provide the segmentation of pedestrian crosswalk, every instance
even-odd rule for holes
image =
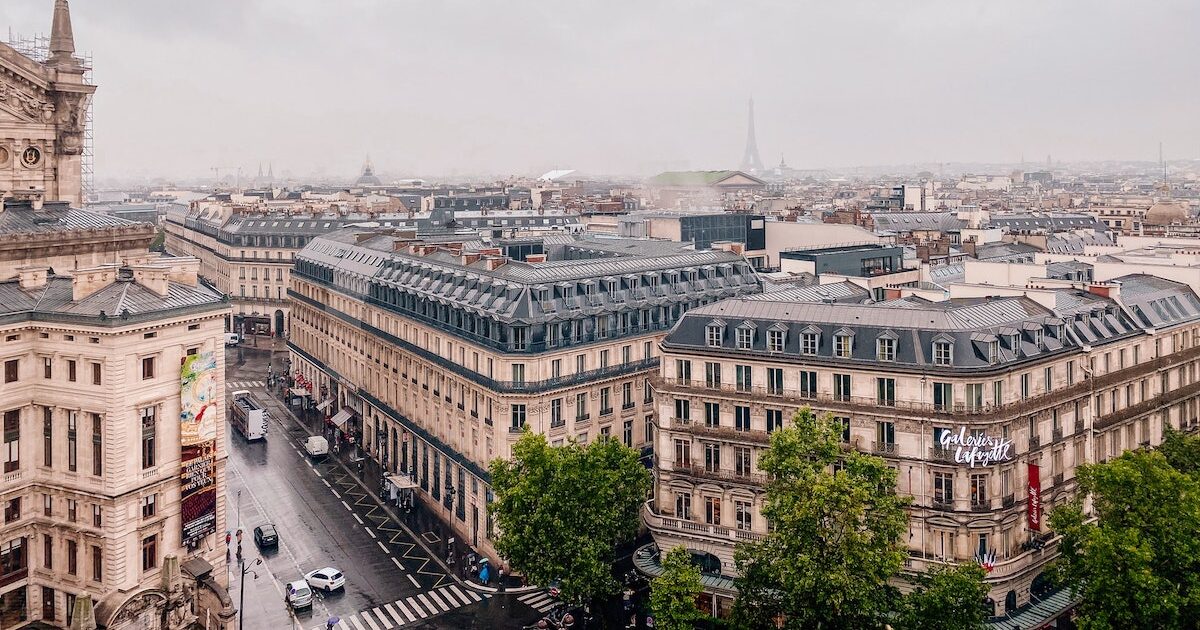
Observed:
[[[547,612],[558,603],[547,591],[539,590],[519,596],[518,600],[535,609],[541,612]]]
[[[228,389],[245,389],[253,387],[262,387],[266,384],[260,380],[256,380],[252,381],[234,381],[226,383]]]
[[[469,588],[451,584],[435,590],[422,593],[400,600],[342,618],[335,626],[336,630],[388,630],[402,627],[439,614],[489,598],[491,594],[480,594]],[[314,627],[314,630],[325,630],[325,625]]]

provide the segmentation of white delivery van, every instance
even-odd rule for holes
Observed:
[[[305,443],[305,450],[310,457],[326,456],[329,452],[329,445],[327,439],[322,436],[309,436]]]
[[[248,390],[232,391],[228,417],[232,425],[249,441],[253,441],[266,438],[268,428],[268,412],[252,398]]]
[[[225,346],[235,346],[239,344],[241,340],[240,335],[237,333],[226,332],[225,335]]]

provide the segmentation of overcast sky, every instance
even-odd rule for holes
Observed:
[[[99,178],[135,176],[204,177],[213,166],[240,166],[254,172],[259,162],[274,162],[275,173],[350,175],[369,152],[379,170],[391,175],[536,174],[551,168],[575,168],[596,173],[644,173],[664,168],[737,168],[745,142],[747,97],[756,100],[758,143],[764,163],[816,167],[947,161],[993,162],[1026,160],[1156,159],[1160,140],[1169,157],[1200,157],[1200,3],[1193,0],[1114,1],[976,0],[858,2],[643,0],[566,1],[350,0],[74,0],[72,10],[77,49],[94,54],[96,166]],[[1,0],[0,25],[20,34],[49,33],[53,0]]]

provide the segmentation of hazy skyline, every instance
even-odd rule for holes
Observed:
[[[1088,2],[846,2],[611,2],[580,4],[512,1],[503,3],[280,0],[209,0],[203,3],[142,0],[77,0],[71,4],[77,50],[94,54],[96,177],[206,177],[213,166],[242,167],[252,177],[258,164],[274,163],[275,174],[350,176],[369,152],[380,172],[402,175],[533,174],[552,168],[574,168],[593,173],[645,173],[666,168],[736,168],[743,153],[747,97],[755,98],[759,147],[764,163],[806,168],[924,162],[1042,162],[1049,153],[1057,160],[1156,159],[1160,140],[1169,159],[1200,156],[1199,87],[1200,43],[1192,32],[1200,20],[1200,3],[1177,0],[1148,3]],[[0,6],[0,24],[17,34],[49,33],[52,0],[6,0]]]

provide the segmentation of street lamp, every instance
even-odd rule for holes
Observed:
[[[238,556],[240,575],[240,582],[239,625],[239,630],[243,630],[245,613],[244,604],[244,594],[245,576],[248,572],[253,575],[257,580],[257,573],[253,571],[253,567],[262,564],[261,557],[256,559],[254,563],[248,567],[245,565],[240,552],[240,540],[239,542]]]

